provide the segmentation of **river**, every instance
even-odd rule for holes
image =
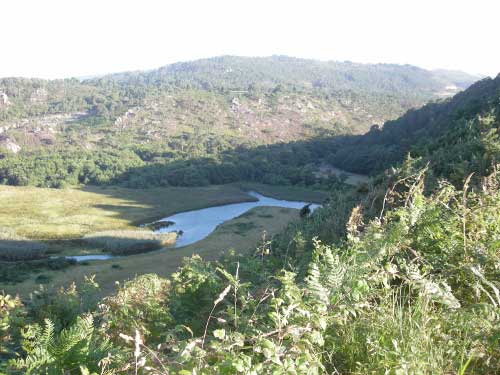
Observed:
[[[253,191],[247,193],[257,199],[256,201],[217,206],[196,210],[183,212],[164,218],[158,221],[169,221],[175,223],[165,228],[160,229],[156,232],[163,232],[182,231],[174,246],[176,248],[186,246],[197,242],[205,238],[215,230],[220,225],[227,221],[237,217],[256,207],[268,206],[300,209],[309,203],[309,202],[281,200],[264,196]],[[69,256],[67,258],[79,261],[98,260],[104,260],[114,258],[115,256],[103,254],[91,254],[93,255]],[[311,204],[310,208],[312,212],[321,205],[316,204]]]

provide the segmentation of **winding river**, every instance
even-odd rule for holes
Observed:
[[[182,231],[182,235],[178,239],[174,247],[176,248],[186,246],[197,242],[205,238],[215,230],[220,225],[225,222],[241,215],[253,208],[265,206],[300,209],[309,203],[308,202],[281,200],[264,196],[256,192],[252,191],[247,193],[257,199],[256,201],[217,206],[196,210],[183,212],[164,218],[158,221],[169,221],[175,223],[165,228],[160,229],[156,232],[163,232]],[[67,258],[79,261],[98,260],[104,260],[113,258],[115,256],[103,254],[94,254],[92,255],[68,256]],[[310,208],[312,212],[321,205],[311,203]]]

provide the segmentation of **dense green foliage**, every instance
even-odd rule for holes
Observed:
[[[190,159],[180,158],[176,160],[163,156],[163,152],[142,150],[134,152],[127,151],[69,152],[34,154],[23,156],[7,157],[0,160],[0,183],[19,186],[62,187],[66,185],[85,184],[101,185],[120,184],[128,187],[139,188],[159,186],[202,186],[212,184],[223,184],[241,181],[248,181],[279,185],[298,185],[309,186],[319,183],[329,186],[337,182],[335,176],[320,180],[314,173],[318,164],[328,155],[331,144],[320,138],[308,141],[262,146],[254,148],[241,148],[224,152],[217,156]]]
[[[500,75],[493,79],[489,78],[479,81],[468,89],[443,102],[429,104],[418,110],[410,111],[397,120],[387,122],[382,129],[374,127],[366,135],[344,138],[339,148],[331,158],[332,162],[348,170],[364,173],[377,173],[403,160],[409,152],[415,157],[422,157],[433,164],[433,169],[438,175],[460,182],[464,174],[476,171],[483,175],[489,172],[488,168],[499,160],[498,145],[498,130],[500,126]]]
[[[26,118],[43,115],[88,111],[96,118],[110,119],[122,112],[132,105],[136,105],[144,94],[131,88],[122,92],[112,86],[107,87],[94,83],[85,83],[75,79],[55,80],[51,81],[39,79],[15,78],[1,78],[0,83],[0,91],[8,96],[10,105],[0,108],[0,121]]]
[[[156,185],[191,186],[247,180],[269,183],[312,184],[310,169],[324,160],[324,144],[318,144],[315,139],[367,131],[372,124],[396,118],[407,110],[442,96],[448,85],[463,89],[472,83],[475,77],[444,72],[432,72],[410,66],[357,64],[348,62],[321,62],[283,57],[245,58],[229,56],[170,65],[150,72],[125,73],[81,81],[74,79],[50,81],[34,79],[7,78],[0,80],[0,91],[8,96],[9,105],[0,105],[0,184],[58,187],[69,184],[106,184],[119,182],[136,187]]]
[[[420,96],[443,89],[445,84],[454,84],[462,88],[470,85],[472,77],[467,75],[453,76],[448,71],[429,71],[408,65],[378,64],[361,64],[349,62],[324,62],[280,56],[273,56],[268,58],[252,57],[222,56],[214,58],[172,64],[150,72],[126,73],[103,77],[102,81],[116,81],[126,84],[132,82],[144,85],[156,84],[194,87],[211,90],[260,90],[275,89],[278,84],[281,89],[295,88],[297,90],[304,90],[313,87],[332,92],[334,90],[372,93],[376,92],[392,95]]]
[[[0,159],[0,183],[18,186],[61,187],[67,184],[73,185],[82,184],[108,184],[129,169],[135,167],[144,165],[136,153],[105,151],[90,152],[75,152],[45,153]]]
[[[304,373],[379,373],[389,370],[395,373],[497,373],[500,356],[497,343],[500,314],[500,297],[497,283],[500,239],[498,175],[494,175],[483,181],[482,187],[465,186],[463,192],[444,182],[429,196],[423,195],[425,173],[409,165],[392,177],[396,182],[385,196],[383,212],[373,217],[380,207],[358,206],[349,217],[345,240],[329,246],[318,239],[298,234],[285,247],[276,242],[264,242],[253,256],[236,256],[229,254],[219,262],[207,263],[196,257],[188,260],[170,282],[148,274],[124,284],[115,295],[104,299],[98,304],[91,302],[95,283],[85,286],[82,294],[73,289],[53,295],[40,294],[19,313],[19,306],[10,307],[5,325],[30,324],[22,333],[23,350],[28,354],[24,359],[7,362],[8,372],[51,373],[121,372],[184,373],[222,374]],[[2,340],[8,348],[16,347],[12,340],[16,330]],[[303,230],[316,225],[314,216],[302,222]],[[381,193],[375,189],[370,198]]]

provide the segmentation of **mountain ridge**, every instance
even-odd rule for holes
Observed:
[[[431,101],[442,101],[440,93],[452,82],[417,67],[386,64],[377,65],[331,62],[322,62],[278,56],[267,58],[222,57],[175,64],[148,72],[116,75],[80,82],[76,79],[55,81],[20,79],[0,79],[0,90],[4,95],[4,104],[0,109],[0,154],[4,159],[0,164],[0,182],[10,184],[26,184],[40,186],[57,186],[82,183],[105,184],[120,182],[136,187],[149,183],[162,185],[189,185],[233,182],[241,177],[269,183],[314,183],[314,169],[318,152],[306,145],[315,145],[315,140],[366,133],[374,124],[381,125]],[[283,165],[289,152],[302,154],[302,161],[290,156],[289,165]],[[349,161],[341,158],[341,150],[332,159],[349,165]],[[371,160],[365,166],[374,165]]]
[[[234,69],[245,69],[247,74],[252,70],[264,71],[272,68],[265,64],[279,65],[279,69],[272,70],[273,74],[269,74],[266,78],[270,81],[278,81],[283,80],[283,76],[285,64],[290,64],[288,68],[298,76],[303,76],[304,72],[299,69],[303,69],[312,77],[318,79],[318,73],[326,73],[319,70],[336,71],[340,72],[352,70],[362,72],[368,69],[382,70],[392,70],[396,73],[402,74],[406,71],[407,73],[416,72],[420,74],[427,74],[438,81],[443,80],[455,84],[462,89],[480,77],[460,71],[454,71],[443,69],[429,70],[408,64],[378,63],[359,63],[348,61],[337,61],[333,60],[325,61],[278,55],[259,57],[246,57],[230,55],[223,55],[214,57],[172,63],[153,69],[108,74],[99,78],[106,79],[119,79],[124,76],[130,75],[135,76],[150,76],[149,79],[160,79],[166,76],[185,73],[208,73],[207,68],[215,68],[209,73],[232,73]]]

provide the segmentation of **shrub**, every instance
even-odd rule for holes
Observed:
[[[116,339],[122,334],[132,334],[137,329],[148,338],[156,340],[163,338],[167,331],[166,328],[171,325],[173,321],[168,306],[168,300],[170,289],[170,282],[155,275],[147,274],[138,277],[121,285],[115,295],[105,298],[100,305],[103,332],[109,337]]]
[[[52,279],[52,277],[48,275],[43,274],[36,276],[35,282],[39,284],[45,284],[49,283]]]
[[[48,258],[18,262],[0,262],[0,282],[11,283],[18,283],[30,278],[31,273],[36,272],[40,272],[46,270],[61,270],[76,264],[76,261],[72,259],[67,259],[63,257],[57,258]]]
[[[2,364],[5,358],[15,355],[15,342],[19,340],[20,330],[24,322],[24,309],[21,300],[17,297],[13,297],[0,293],[0,373],[2,373]]]

